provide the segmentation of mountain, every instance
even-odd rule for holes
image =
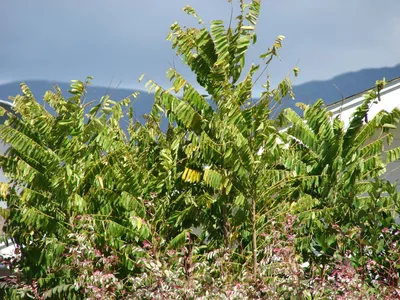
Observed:
[[[294,87],[294,92],[297,100],[284,99],[281,108],[286,107],[290,107],[295,108],[295,102],[302,102],[307,104],[314,103],[318,98],[322,98],[327,105],[339,100],[345,98],[374,87],[375,81],[384,77],[388,80],[390,80],[400,76],[400,64],[393,67],[369,69],[365,69],[355,72],[344,73],[329,80],[321,81],[312,81]],[[116,88],[111,88],[96,86],[88,86],[87,101],[96,100],[107,94],[114,100],[120,100],[132,94],[135,90]],[[146,113],[150,112],[153,101],[153,96],[143,91],[139,91],[140,94],[134,107],[136,116],[139,117]],[[37,80],[27,80],[26,82],[37,99],[41,99],[46,91],[51,88],[54,84],[53,82]],[[10,95],[16,95],[20,93],[19,82],[13,82],[0,85],[0,99],[7,100]],[[69,83],[57,83],[67,96],[67,91],[69,88]]]

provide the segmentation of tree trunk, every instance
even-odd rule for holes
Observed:
[[[223,203],[222,206],[223,224],[224,241],[224,245],[226,249],[229,249],[230,247],[230,237],[229,239],[230,231],[230,225],[228,219],[228,212],[226,204],[227,203]]]
[[[252,207],[251,211],[252,217],[252,239],[253,259],[253,273],[254,281],[258,280],[257,279],[257,273],[258,269],[257,262],[257,244],[256,221],[256,202],[255,197],[253,197],[252,202]]]

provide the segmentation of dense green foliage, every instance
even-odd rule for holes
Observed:
[[[290,124],[282,135],[289,146],[282,159],[285,169],[296,174],[294,183],[286,186],[291,212],[298,216],[298,247],[308,259],[324,264],[335,255],[345,257],[347,251],[351,251],[351,261],[358,266],[366,265],[365,259],[377,259],[376,255],[383,253],[382,228],[398,227],[395,220],[398,216],[399,202],[396,183],[393,185],[380,177],[386,173],[386,166],[399,158],[400,148],[387,149],[393,138],[392,131],[400,121],[400,111],[396,109],[391,112],[382,111],[365,125],[365,121],[371,104],[378,99],[383,82],[378,81],[376,89],[365,95],[365,102],[358,107],[346,129],[339,116],[333,119],[320,100],[310,107],[305,107],[303,119],[288,108],[284,114],[284,120]],[[364,246],[373,247],[375,253],[366,255]]]
[[[72,81],[69,99],[65,99],[58,88],[45,94],[44,105],[39,104],[25,84],[21,84],[22,95],[15,96],[12,111],[7,111],[8,121],[0,127],[0,137],[11,146],[7,154],[1,157],[0,165],[11,181],[1,185],[1,196],[8,204],[6,232],[18,246],[21,255],[10,262],[17,277],[8,279],[2,286],[8,297],[117,299],[144,298],[189,298],[304,297],[309,299],[332,295],[352,293],[361,297],[374,294],[368,287],[375,287],[376,291],[391,293],[398,285],[398,253],[395,248],[399,199],[396,187],[382,178],[388,164],[400,158],[400,149],[385,150],[393,138],[392,131],[400,121],[400,111],[382,112],[366,124],[365,120],[372,103],[378,100],[385,81],[380,82],[354,114],[347,129],[339,116],[333,118],[320,100],[312,106],[300,105],[304,110],[304,118],[288,108],[276,119],[271,118],[271,107],[284,97],[292,96],[289,76],[272,89],[268,80],[263,85],[265,90],[260,96],[252,94],[253,87],[282,45],[283,36],[279,36],[265,54],[260,55],[260,63],[245,67],[246,50],[256,41],[255,26],[259,17],[260,1],[254,0],[247,4],[240,2],[241,12],[234,27],[225,28],[222,21],[213,21],[209,29],[190,6],[183,10],[198,19],[200,28],[187,28],[173,23],[168,38],[183,61],[196,75],[197,81],[208,95],[203,95],[174,69],[167,71],[172,87],[167,90],[150,80],[146,85],[155,95],[154,107],[143,125],[135,120],[130,101],[137,94],[118,102],[106,96],[96,102],[86,102],[85,89],[89,82]],[[351,277],[355,286],[343,287],[342,279]],[[169,122],[165,133],[160,127],[164,116]],[[324,284],[325,276],[336,278],[331,285]],[[377,285],[377,275],[385,279]]]

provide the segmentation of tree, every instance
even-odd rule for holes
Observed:
[[[177,53],[196,75],[198,83],[208,94],[202,95],[174,69],[170,69],[167,75],[173,87],[167,91],[151,80],[147,84],[149,90],[155,92],[158,107],[167,117],[172,127],[174,123],[184,133],[173,142],[186,154],[181,158],[178,167],[187,186],[186,192],[182,196],[183,208],[179,217],[174,215],[181,223],[183,232],[194,226],[201,226],[203,236],[201,240],[207,240],[214,247],[222,245],[230,251],[234,245],[246,253],[252,248],[253,272],[255,278],[257,271],[257,211],[266,204],[268,196],[268,182],[277,180],[273,176],[275,163],[280,154],[280,149],[277,144],[278,131],[274,120],[270,118],[270,106],[273,101],[278,102],[292,92],[289,78],[285,78],[276,89],[271,90],[269,80],[264,86],[266,90],[257,101],[253,98],[252,89],[257,80],[255,75],[262,76],[257,71],[261,68],[265,70],[281,46],[284,36],[278,36],[273,46],[264,54],[259,56],[263,63],[251,65],[247,73],[243,74],[246,53],[250,45],[256,42],[255,28],[259,15],[260,1],[252,1],[248,4],[241,0],[241,14],[236,17],[237,23],[234,28],[225,28],[222,20],[213,21],[209,30],[193,8],[187,6],[183,10],[197,19],[201,28],[183,28],[175,22],[171,27],[171,32],[168,37]],[[196,211],[196,220],[187,220],[193,216]],[[189,221],[183,226],[184,220]],[[189,200],[195,195],[195,200]]]
[[[287,189],[286,198],[291,211],[298,216],[298,246],[309,259],[325,263],[336,254],[343,256],[351,254],[353,263],[359,266],[367,263],[361,259],[365,254],[366,248],[371,247],[379,254],[383,249],[378,250],[382,228],[395,226],[399,205],[396,187],[381,177],[386,171],[386,166],[399,158],[400,148],[387,149],[394,137],[393,130],[397,128],[400,118],[400,112],[397,108],[390,112],[382,111],[366,122],[370,106],[380,101],[380,92],[385,85],[385,81],[377,81],[376,88],[365,95],[365,101],[358,107],[345,128],[340,115],[333,118],[330,112],[323,106],[323,102],[319,100],[312,106],[300,105],[304,110],[304,115],[301,119],[293,110],[287,109],[283,112],[282,117],[288,127],[281,137],[287,144],[287,150],[282,153],[281,164],[284,169],[295,174],[291,184],[286,186]]]
[[[118,103],[106,96],[96,105],[85,103],[85,86],[91,82],[73,81],[70,92],[73,96],[65,100],[57,86],[55,92],[49,91],[44,95],[44,101],[53,109],[52,114],[36,101],[26,84],[21,84],[23,95],[15,96],[13,110],[6,113],[10,117],[0,129],[0,137],[10,145],[7,155],[1,157],[1,166],[10,180],[9,184],[3,183],[3,198],[7,203],[10,214],[7,221],[6,230],[21,251],[21,260],[17,263],[27,281],[37,280],[41,289],[74,280],[73,270],[62,267],[68,263],[61,254],[79,241],[69,239],[69,235],[74,232],[76,219],[88,214],[96,221],[93,230],[97,247],[106,253],[110,247],[118,252],[122,261],[119,271],[122,277],[135,267],[132,260],[135,255],[133,248],[145,239],[151,239],[151,230],[145,220],[147,212],[140,197],[147,197],[153,185],[151,170],[146,164],[153,158],[141,145],[132,148],[129,143],[148,138],[140,129],[145,128],[131,121],[131,126],[137,128],[130,139],[120,126],[123,110],[129,103],[129,97]],[[151,141],[145,143],[148,150]]]

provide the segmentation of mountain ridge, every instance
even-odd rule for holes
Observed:
[[[400,76],[400,64],[393,67],[373,68],[364,69],[357,71],[349,72],[338,75],[328,80],[313,80],[293,87],[295,95],[295,101],[288,99],[284,99],[278,110],[288,107],[298,110],[294,103],[301,102],[308,104],[314,103],[317,99],[322,98],[326,106],[341,99],[345,98],[374,87],[375,81],[384,78],[390,80]],[[153,95],[139,89],[135,89],[89,85],[87,95],[88,101],[99,99],[106,94],[115,100],[119,100],[129,96],[134,92],[140,93],[134,107],[137,117],[150,112],[153,102]],[[44,80],[26,80],[25,82],[31,89],[37,99],[41,99],[46,91],[52,88],[55,84],[59,85],[66,97],[69,87],[69,83]],[[20,81],[15,81],[10,83],[0,84],[0,99],[7,100],[9,96],[14,96],[21,93],[19,86]]]

